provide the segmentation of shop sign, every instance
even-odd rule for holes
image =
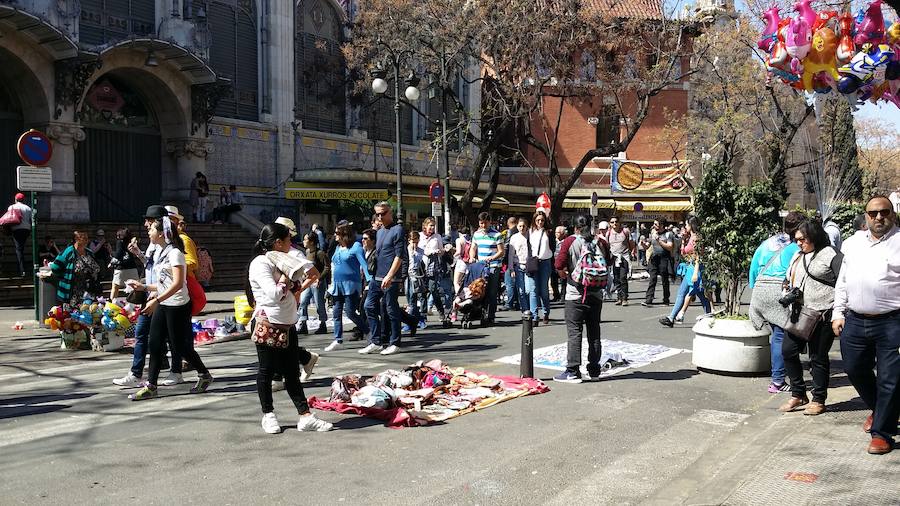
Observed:
[[[643,166],[634,162],[614,160],[611,165],[611,192],[627,193],[631,192],[644,193],[683,194],[686,189],[683,172],[680,165],[668,163],[664,165],[655,166],[651,165]]]
[[[290,185],[285,188],[285,198],[295,200],[386,200],[389,196],[388,190],[368,189],[336,189],[326,188],[292,187]]]

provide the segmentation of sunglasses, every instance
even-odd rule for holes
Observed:
[[[891,208],[885,208],[885,209],[865,211],[869,218],[874,219],[878,219],[879,215],[886,218],[890,216],[891,212]]]
[[[381,217],[389,213],[387,212],[389,211],[386,211],[382,212],[376,212],[375,214],[377,217]]]
[[[802,242],[806,242],[808,238],[800,236],[802,237],[795,237],[795,242],[799,243]]]

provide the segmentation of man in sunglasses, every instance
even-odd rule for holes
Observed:
[[[900,319],[900,236],[896,223],[897,215],[888,197],[880,195],[870,198],[866,205],[866,219],[868,231],[859,231],[843,243],[844,260],[836,285],[832,327],[835,334],[840,336],[842,357],[849,380],[872,412],[862,426],[872,436],[867,452],[871,454],[886,454],[892,450],[900,416]]]

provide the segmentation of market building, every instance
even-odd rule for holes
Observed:
[[[319,220],[327,222],[347,211],[347,202],[389,195],[393,174],[394,119],[392,105],[385,100],[354,104],[346,90],[347,71],[340,50],[356,8],[354,1],[313,0],[8,0],[0,3],[0,160],[9,168],[20,164],[15,151],[16,138],[29,128],[45,131],[53,142],[53,193],[42,196],[41,206],[53,221],[124,221],[137,219],[148,204],[163,201],[188,206],[190,181],[198,171],[209,177],[213,202],[220,187],[234,184],[245,197],[245,211],[262,221],[278,215],[293,216],[300,226]],[[411,215],[431,213],[427,189],[437,176],[436,155],[426,123],[406,107],[401,122],[402,168],[409,194],[403,200]],[[334,190],[353,190],[343,198],[307,198],[309,194],[288,190],[297,184]],[[466,179],[473,154],[461,150],[451,153],[451,172],[459,180]],[[476,109],[480,101],[477,91],[458,80],[455,91]],[[10,170],[0,175],[0,195],[14,194],[15,172]],[[418,107],[427,114],[431,100],[423,95]]]

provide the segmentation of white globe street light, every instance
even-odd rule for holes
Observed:
[[[405,97],[411,102],[417,101],[420,97],[420,91],[417,87],[413,86],[408,86],[405,91]]]
[[[372,88],[373,92],[380,95],[386,93],[388,88],[388,84],[386,80],[382,78],[377,78],[372,81]]]

